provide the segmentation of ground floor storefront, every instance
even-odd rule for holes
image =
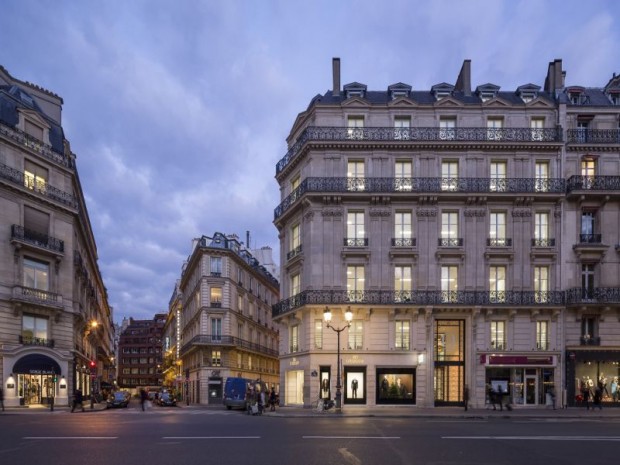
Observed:
[[[567,402],[568,406],[579,406],[584,403],[585,391],[591,403],[597,389],[600,389],[602,404],[609,406],[620,406],[620,391],[618,386],[620,377],[620,350],[605,350],[601,349],[593,350],[582,348],[567,349],[566,356]]]

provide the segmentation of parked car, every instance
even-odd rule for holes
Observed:
[[[168,392],[164,392],[159,395],[158,402],[158,404],[163,407],[164,406],[176,406],[176,399]]]
[[[112,394],[108,397],[107,401],[106,408],[127,408],[129,403],[130,398],[128,394],[124,392],[119,391]]]

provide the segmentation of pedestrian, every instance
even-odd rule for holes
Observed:
[[[492,385],[488,385],[487,392],[488,400],[489,404],[493,407],[493,410],[496,410],[496,394],[493,389]]]
[[[503,395],[504,395],[502,386],[498,384],[497,389],[497,401],[500,407],[500,411],[503,411]]]
[[[272,388],[270,392],[269,400],[270,406],[270,411],[276,411],[276,393],[274,388]]]
[[[145,411],[146,409],[146,404],[148,397],[146,390],[142,388],[141,390],[140,388],[140,399],[142,411]]]
[[[587,410],[591,409],[590,408],[590,405],[589,401],[590,397],[590,391],[588,387],[586,385],[583,389],[582,394],[583,402],[585,405]]]
[[[265,404],[266,399],[265,398],[265,393],[263,388],[262,388],[259,395],[259,413],[262,414]]]
[[[2,387],[0,385],[0,405],[2,406],[2,410],[3,412],[5,411],[4,402],[4,395]]]
[[[464,405],[464,410],[467,411],[468,409],[468,405],[470,394],[468,385],[466,385],[465,384],[463,393]]]
[[[72,414],[76,408],[80,407],[83,413],[85,410],[83,404],[83,396],[82,391],[78,388],[74,391],[73,402],[71,412]]]
[[[593,406],[592,410],[594,411],[597,406],[601,411],[602,409],[602,401],[603,391],[600,385],[596,388],[596,389],[594,393]]]
[[[550,397],[551,405],[554,411],[556,408],[556,396],[554,387],[551,387],[548,393]]]

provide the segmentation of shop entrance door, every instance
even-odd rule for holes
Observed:
[[[526,370],[525,381],[525,405],[536,405],[538,397],[538,380],[534,369],[534,374],[528,373],[532,370]]]

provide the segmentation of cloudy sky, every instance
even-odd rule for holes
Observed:
[[[64,97],[63,125],[78,162],[78,168],[99,252],[99,264],[117,322],[125,316],[147,318],[166,309],[182,265],[191,250],[191,238],[216,232],[237,233],[243,240],[247,229],[251,231],[251,247],[270,246],[279,261],[277,230],[272,224],[273,210],[280,200],[274,164],[287,152],[285,140],[297,114],[305,109],[313,96],[332,88],[331,58],[341,57],[342,84],[357,81],[368,85],[369,90],[382,90],[400,80],[422,90],[444,81],[454,84],[464,59],[472,59],[472,88],[490,81],[508,91],[529,82],[543,86],[549,61],[561,57],[569,85],[601,87],[620,69],[620,2],[616,0],[431,0],[427,1],[347,0],[102,0],[2,0],[0,11],[0,63],[17,79],[33,82]]]

